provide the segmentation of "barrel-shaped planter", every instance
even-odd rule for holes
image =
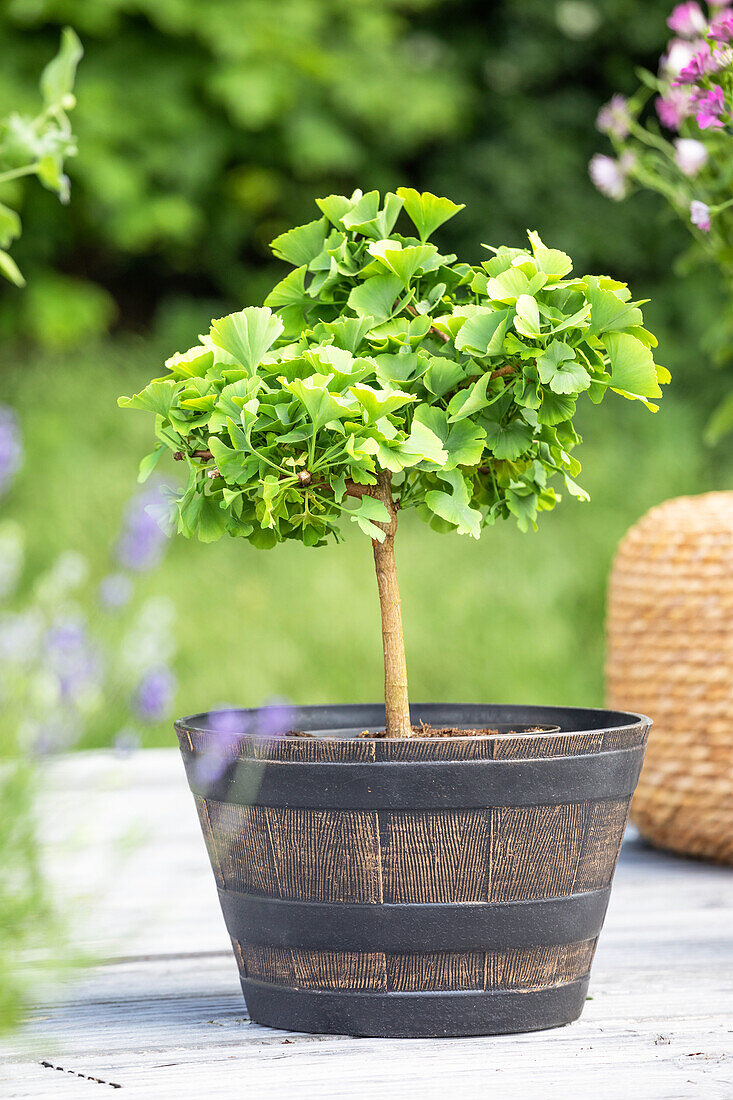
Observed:
[[[274,732],[266,710],[203,714],[176,723],[189,783],[193,790],[250,1016],[259,1023],[299,1031],[402,1037],[476,1035],[526,1031],[559,1026],[577,1018],[583,1008],[592,960],[651,722],[641,714],[565,708],[433,704],[413,707],[413,720],[434,725],[515,730],[488,736],[395,740],[358,737],[361,730],[384,728],[384,709],[377,706],[305,707],[290,718],[295,729],[314,733],[307,738]],[[551,727],[550,732],[528,732],[535,726]]]

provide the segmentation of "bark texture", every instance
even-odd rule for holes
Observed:
[[[397,578],[394,543],[398,519],[398,513],[391,491],[391,473],[383,471],[372,494],[383,502],[390,515],[390,523],[378,524],[385,533],[384,542],[372,541],[380,604],[384,663],[386,730],[388,737],[412,737],[400,597]]]

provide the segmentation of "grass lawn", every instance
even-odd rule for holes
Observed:
[[[524,535],[508,523],[487,531],[481,541],[434,534],[410,513],[402,518],[397,547],[412,699],[423,700],[534,702],[581,705],[602,703],[603,617],[605,582],[615,545],[627,527],[649,507],[670,496],[730,485],[733,457],[719,454],[715,463],[700,445],[701,417],[672,392],[654,417],[639,404],[611,398],[599,411],[588,404],[579,425],[586,439],[578,452],[585,465],[580,480],[593,496],[590,505],[566,499],[554,514],[544,515],[539,535]],[[301,703],[368,701],[380,698],[382,669],[378,608],[369,542],[355,527],[344,545],[313,551],[294,544],[263,553],[233,539],[210,547],[174,539],[162,566],[139,581],[141,590],[171,596],[178,609],[177,713],[189,713],[221,702],[255,705],[279,695]],[[29,533],[29,577],[51,561],[61,549],[73,548],[88,556],[96,579],[110,570],[110,551],[125,503],[134,490],[137,461],[147,448],[151,424],[145,415],[117,410],[115,396],[136,391],[159,366],[159,348],[128,338],[64,357],[39,352],[14,358],[5,369],[4,399],[19,412],[25,436],[27,462],[2,511],[20,521]],[[172,732],[165,725],[149,731],[148,744],[171,744]],[[115,729],[114,700],[110,701],[109,730]],[[166,475],[177,476],[172,461]]]

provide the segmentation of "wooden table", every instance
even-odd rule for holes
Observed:
[[[684,860],[648,849],[632,836],[625,842],[583,1018],[568,1028],[519,1036],[442,1040],[382,1040],[294,1034],[261,1027],[248,1021],[197,820],[176,751],[155,749],[122,760],[107,753],[80,754],[52,764],[41,808],[50,871],[68,902],[77,944],[94,953],[99,963],[40,1005],[0,1069],[0,1095],[10,1098],[95,1097],[121,1086],[124,1096],[156,1100],[168,1098],[279,1097],[497,1097],[501,1100],[569,1100],[574,1097],[646,1100],[729,1100],[733,1095],[733,871]]]

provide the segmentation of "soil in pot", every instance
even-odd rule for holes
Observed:
[[[424,738],[464,737],[507,736],[515,736],[520,732],[528,734],[559,731],[559,726],[540,726],[528,728],[522,730],[493,728],[474,729],[463,727],[456,727],[436,728],[423,722],[412,726],[413,736]],[[365,730],[358,735],[365,738],[387,739],[388,735],[386,730],[375,731]]]

